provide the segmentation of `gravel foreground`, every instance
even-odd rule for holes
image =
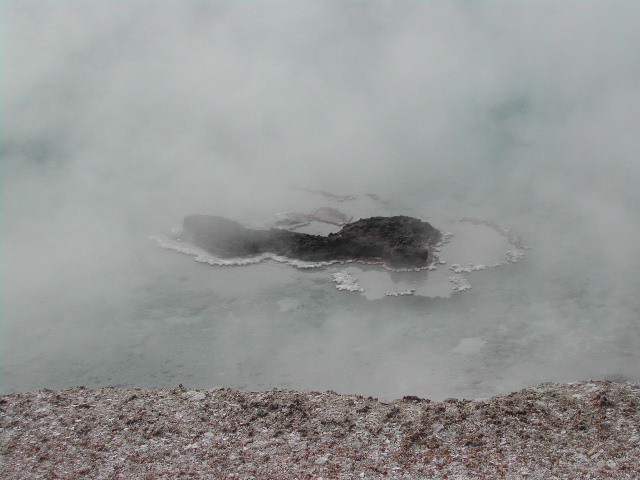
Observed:
[[[189,390],[181,386],[173,389],[89,389],[82,387],[59,391],[46,390],[0,396],[0,478],[7,479],[353,479],[405,478],[410,479],[521,479],[586,478],[640,479],[640,383],[583,382],[571,384],[544,384],[504,396],[475,401],[450,399],[437,403],[411,396],[387,403],[355,395],[279,390],[260,392],[241,392],[229,389]]]

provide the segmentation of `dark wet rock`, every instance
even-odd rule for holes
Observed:
[[[183,224],[187,239],[196,245],[212,253],[222,256],[243,256],[270,253],[308,261],[352,260],[374,261],[381,260],[393,267],[401,268],[426,266],[429,260],[428,247],[440,241],[441,233],[431,225],[416,218],[404,216],[382,217],[371,217],[346,224],[340,231],[324,236],[308,234],[279,229],[261,230],[248,229],[237,222],[220,217],[207,215],[193,215],[185,218]]]

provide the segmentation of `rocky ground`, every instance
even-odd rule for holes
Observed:
[[[81,387],[60,391],[46,390],[0,396],[0,450],[2,457],[0,477],[4,479],[278,479],[367,479],[390,478],[425,479],[515,479],[592,478],[631,479],[640,477],[640,383],[584,382],[572,384],[545,384],[500,397],[473,401],[452,399],[437,403],[411,396],[388,403],[361,396],[292,391],[240,392],[228,389],[190,390],[183,387],[162,390],[105,388],[92,390]]]

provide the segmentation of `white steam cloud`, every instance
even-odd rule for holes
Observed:
[[[139,383],[162,385],[190,377],[198,387],[215,383],[202,372],[210,367],[205,356],[153,348],[153,327],[138,322],[144,292],[159,288],[168,304],[182,302],[197,310],[208,294],[193,287],[193,299],[174,298],[157,283],[172,277],[185,258],[166,260],[146,237],[173,228],[189,213],[210,213],[250,222],[289,208],[291,186],[355,194],[374,192],[436,217],[481,217],[509,224],[534,247],[523,268],[502,280],[513,295],[470,293],[456,304],[422,303],[399,298],[374,309],[360,303],[327,310],[319,330],[303,329],[289,306],[276,313],[259,309],[240,319],[227,309],[220,317],[231,343],[223,363],[230,374],[214,380],[241,387],[288,386],[396,396],[409,392],[433,396],[495,393],[530,382],[613,375],[632,376],[639,366],[640,270],[640,60],[640,4],[635,2],[184,2],[75,2],[6,1],[3,5],[4,65],[3,96],[4,390],[67,386],[76,379],[90,385]],[[135,362],[147,363],[151,378],[127,372]],[[240,292],[218,282],[222,303]],[[465,363],[476,351],[484,355],[482,368]],[[211,270],[200,270],[191,279],[211,283]],[[278,328],[293,333],[286,345],[279,344]],[[237,366],[242,363],[260,370],[253,378]],[[118,338],[121,330],[146,340]],[[269,289],[268,279],[255,279],[255,283]],[[238,280],[244,272],[224,273]],[[435,338],[444,346],[427,348]],[[109,376],[98,365],[111,364]]]

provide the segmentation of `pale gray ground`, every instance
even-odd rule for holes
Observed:
[[[545,384],[487,400],[447,400],[438,403],[409,396],[386,404],[370,397],[284,390],[246,393],[228,389],[188,390],[183,387],[159,390],[106,388],[93,390],[80,387],[59,391],[46,390],[0,396],[0,446],[3,458],[0,476],[5,479],[216,479],[220,478],[299,479],[405,478],[418,479],[573,478],[636,479],[640,470],[640,383],[586,382],[571,384]]]

